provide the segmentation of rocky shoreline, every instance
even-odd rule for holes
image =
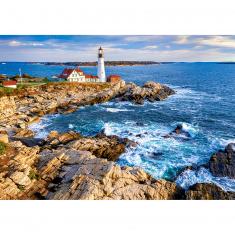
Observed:
[[[127,148],[135,148],[138,144],[126,138],[124,139],[117,136],[106,136],[103,132],[93,137],[85,137],[76,132],[60,133],[53,131],[44,140],[33,138],[34,133],[26,127],[31,123],[39,120],[41,116],[51,113],[68,113],[73,112],[81,106],[100,103],[115,99],[120,102],[129,101],[138,105],[142,104],[147,100],[151,102],[162,100],[175,93],[172,89],[157,83],[149,82],[142,87],[122,81],[115,84],[60,84],[29,88],[25,93],[18,96],[5,96],[0,98],[0,142],[4,144],[5,152],[0,155],[0,199],[116,199],[152,200],[157,199],[235,199],[235,192],[225,192],[216,185],[201,183],[192,186],[186,191],[173,182],[162,179],[157,180],[139,168],[131,167],[121,167],[115,162]],[[219,152],[212,156],[208,166],[212,174],[230,177],[234,177],[234,164],[235,154],[234,145],[230,144],[224,151]]]

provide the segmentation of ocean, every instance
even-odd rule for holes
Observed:
[[[80,132],[84,135],[94,135],[104,130],[107,135],[117,135],[121,137],[126,137],[139,143],[136,148],[131,148],[121,155],[118,164],[140,167],[156,178],[162,178],[173,181],[185,188],[198,182],[213,182],[225,190],[235,191],[235,180],[219,177],[213,177],[207,169],[203,166],[196,169],[189,169],[178,175],[186,166],[200,166],[208,162],[212,154],[218,150],[224,148],[229,142],[235,142],[235,64],[203,63],[170,63],[157,65],[106,67],[106,74],[120,74],[126,82],[134,82],[140,86],[149,81],[159,82],[169,86],[175,90],[176,94],[163,101],[153,103],[147,102],[143,105],[135,105],[128,102],[118,102],[112,101],[102,104],[83,107],[73,113],[48,115],[42,118],[40,122],[32,125],[31,129],[36,130],[36,137],[44,137],[52,130],[63,132],[71,130]],[[64,66],[47,66],[40,64],[12,63],[0,64],[0,74],[15,75],[21,67],[23,73],[36,76],[51,77],[58,74],[63,70]],[[164,138],[164,136],[173,130],[178,124],[182,124],[185,131],[190,134],[190,138]],[[96,74],[96,67],[83,67],[84,72]]]

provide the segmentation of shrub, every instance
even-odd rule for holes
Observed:
[[[25,187],[24,185],[17,184],[17,186],[20,191],[24,191]]]
[[[6,148],[6,144],[2,142],[0,142],[0,155],[5,153]]]
[[[39,179],[39,175],[33,170],[32,169],[29,173],[28,177],[32,180],[34,179],[38,180]]]

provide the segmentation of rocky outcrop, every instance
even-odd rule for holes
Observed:
[[[158,84],[160,83],[150,82],[146,82],[143,87],[137,86],[136,84],[132,83],[127,84],[124,94],[120,94],[120,98],[118,98],[122,101],[130,101],[136,104],[143,104],[145,100],[147,100],[151,102],[158,101],[162,100],[175,93],[172,89],[164,85]]]
[[[162,200],[180,199],[195,200],[222,200],[235,199],[235,193],[223,191],[221,188],[213,184],[205,183],[198,183],[190,187],[187,192],[173,182],[161,179],[157,180],[152,177],[141,169],[134,167],[121,167],[114,162],[127,146],[136,144],[126,139],[122,139],[116,136],[106,136],[102,133],[94,137],[84,137],[74,132],[64,133],[60,134],[54,130],[41,146],[27,147],[19,141],[11,141],[6,144],[7,150],[4,154],[0,155],[0,199],[79,199],[94,200],[109,199],[118,200],[122,199],[127,200],[153,200],[157,199]],[[226,151],[232,151],[230,144]]]
[[[163,180],[156,181],[143,171],[142,170],[130,167],[122,168],[114,163],[105,159],[97,158],[88,151],[78,151],[71,149],[64,151],[57,151],[55,154],[59,156],[63,153],[67,159],[61,169],[59,174],[53,182],[48,185],[49,192],[46,196],[47,199],[82,199],[86,200],[113,199],[135,200],[152,199],[181,199],[183,190],[174,183]]]
[[[20,93],[13,97],[14,96],[6,97],[8,96],[1,97],[0,108],[0,126],[6,129],[14,127],[24,129],[31,123],[39,120],[42,115],[54,113],[68,113],[73,112],[83,105],[92,105],[98,103],[105,102],[116,96],[117,94],[125,85],[125,81],[121,81],[115,84],[106,83],[104,84],[98,84],[64,83],[51,83],[44,85],[22,89]]]
[[[63,133],[59,134],[57,131],[52,131],[48,136],[44,148],[51,149],[56,149],[61,147],[62,145],[67,144],[66,147],[67,148],[78,150],[87,151],[91,152],[94,155],[99,158],[104,158],[111,161],[116,161],[123,152],[125,152],[126,147],[136,147],[136,143],[126,138],[121,138],[115,135],[111,136],[107,136],[102,133],[94,137],[83,137],[78,133],[71,131],[67,133]]]
[[[221,150],[211,156],[209,163],[209,169],[214,176],[224,177],[235,178],[235,143],[231,143],[226,146],[225,150]]]
[[[219,187],[214,184],[206,183],[197,183],[189,188],[189,189],[186,193],[186,199],[189,200],[234,200],[235,198],[235,192],[228,192],[224,191]]]
[[[127,147],[134,147],[138,144],[125,138],[120,138],[116,136],[107,136],[102,133],[94,137],[84,137],[74,132],[65,133],[51,132],[48,138],[44,140],[33,138],[34,133],[27,128],[29,124],[39,120],[41,116],[51,113],[66,113],[73,112],[81,106],[105,102],[115,98],[123,100],[129,100],[135,103],[141,103],[145,100],[153,101],[164,99],[173,92],[170,88],[154,83],[146,83],[142,88],[132,84],[126,85],[124,81],[113,84],[95,84],[61,83],[43,85],[39,87],[30,87],[21,91],[15,96],[1,98],[0,107],[0,126],[4,131],[8,129],[11,135],[8,142],[8,136],[6,132],[1,132],[5,150],[0,156],[0,199],[124,199],[184,199],[184,191],[174,183],[164,180],[156,180],[140,169],[130,167],[120,168],[115,162]]]
[[[23,195],[29,198],[31,197],[26,194],[30,191],[36,180],[36,174],[37,170],[35,167],[35,163],[38,159],[38,155],[39,149],[38,147],[29,148],[25,146],[19,141],[15,141],[8,144],[6,153],[0,156],[0,199],[20,199]]]
[[[78,139],[59,146],[55,149],[47,148],[31,147],[27,147],[17,140],[9,143],[7,154],[0,156],[0,199],[99,199],[134,199],[138,200],[145,199],[184,199],[184,190],[177,186],[175,183],[164,180],[156,180],[142,170],[137,168],[129,167],[120,167],[112,161],[103,158],[103,153],[100,157],[91,145],[91,151],[81,150],[82,146],[81,139]],[[86,146],[90,140],[85,139],[83,145]],[[55,133],[51,133],[51,138],[58,135]],[[92,151],[98,155],[96,157],[92,152]]]

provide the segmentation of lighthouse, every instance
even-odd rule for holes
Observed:
[[[106,82],[105,68],[104,63],[104,52],[102,48],[100,47],[98,50],[98,69],[97,73],[98,77],[100,80],[100,82]]]

